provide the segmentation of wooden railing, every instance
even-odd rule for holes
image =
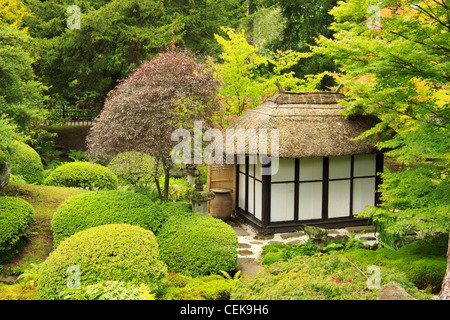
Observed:
[[[102,108],[102,104],[92,104],[90,105],[86,105],[80,106],[76,108],[72,107],[68,108],[63,106],[62,108],[54,109],[53,110],[58,120],[57,123],[70,126],[92,126],[95,118],[100,114]],[[50,120],[46,125],[50,124]]]

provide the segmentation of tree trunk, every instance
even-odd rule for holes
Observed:
[[[164,169],[165,174],[164,189],[164,200],[168,200],[169,198],[169,192],[170,168],[165,168],[167,169]]]
[[[449,237],[449,242],[447,256],[447,268],[445,276],[443,280],[441,291],[439,295],[439,299],[442,300],[450,300],[450,235]]]
[[[250,18],[250,23],[249,27],[250,31],[250,36],[248,40],[249,44],[254,45],[254,17],[251,16],[256,12],[257,7],[256,2],[255,0],[249,0],[249,4],[248,2],[249,7],[248,11],[248,15]]]
[[[155,183],[157,188],[158,194],[160,200],[163,200],[163,196],[161,190],[160,183],[158,178],[155,178]]]

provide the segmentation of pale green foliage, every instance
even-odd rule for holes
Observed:
[[[78,289],[68,289],[64,290],[63,297],[64,300],[155,300],[155,294],[151,293],[149,287],[145,284],[138,285],[131,283],[115,281],[107,281],[103,283],[94,284]]]
[[[320,36],[315,52],[333,57],[343,72],[340,79],[346,89],[346,115],[361,114],[373,114],[382,121],[359,138],[375,138],[379,148],[392,150],[387,154],[405,166],[400,172],[384,172],[382,189],[382,207],[369,210],[366,214],[380,221],[389,221],[391,232],[414,229],[429,231],[448,231],[450,227],[450,205],[448,199],[450,188],[448,169],[450,165],[450,140],[449,93],[448,89],[450,61],[450,7],[443,1],[423,1],[419,3],[411,0],[396,1],[390,0],[380,1],[351,0],[339,3],[330,13],[336,18],[331,28],[335,33],[333,40]]]
[[[290,50],[273,52],[269,51],[262,53],[259,48],[248,43],[244,30],[237,31],[230,28],[223,28],[229,39],[216,35],[216,39],[223,49],[221,57],[222,63],[217,66],[216,76],[224,82],[218,93],[222,103],[222,113],[216,121],[223,127],[227,126],[236,117],[241,116],[245,111],[255,107],[277,92],[277,82],[285,88],[295,91],[310,91],[315,90],[325,73],[300,79],[296,78],[294,72],[288,71],[302,58],[310,57],[311,53],[301,53]],[[269,71],[269,67],[273,67],[273,71]]]
[[[17,126],[15,125],[3,115],[0,115],[0,150],[10,147],[18,140],[23,140],[24,136],[17,130]]]

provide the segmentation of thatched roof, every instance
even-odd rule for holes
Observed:
[[[258,135],[259,129],[268,129],[268,152],[258,149],[258,154],[272,155],[271,150],[270,129],[279,129],[279,158],[294,158],[332,156],[341,156],[357,154],[370,154],[378,151],[366,141],[350,141],[375,125],[378,120],[373,117],[354,117],[347,119],[339,113],[346,107],[337,104],[339,100],[343,99],[344,95],[337,92],[280,92],[263,104],[247,112],[227,127],[223,133],[224,139],[224,148],[226,153],[226,133],[229,129],[242,130],[255,129],[254,139]],[[234,154],[249,154],[248,142],[244,150],[238,146],[231,147]]]

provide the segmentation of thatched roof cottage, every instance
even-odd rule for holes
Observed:
[[[378,195],[376,191],[380,181],[378,174],[383,169],[383,154],[379,153],[374,146],[366,141],[351,141],[378,123],[376,118],[366,116],[346,118],[339,113],[345,108],[337,103],[345,97],[338,90],[334,92],[280,92],[261,105],[249,111],[234,121],[226,130],[236,130],[247,135],[248,143],[239,145],[233,141],[224,139],[224,151],[234,156],[236,161],[230,165],[210,165],[208,181],[208,188],[226,187],[233,190],[233,204],[235,212],[264,233],[270,233],[294,230],[304,224],[326,227],[337,227],[366,224],[367,220],[357,219],[353,216],[367,207],[378,204]],[[261,132],[267,132],[267,144],[254,143]],[[278,133],[278,143],[274,143],[274,138],[269,134],[273,129]],[[262,174],[268,170],[272,170],[271,174]]]

